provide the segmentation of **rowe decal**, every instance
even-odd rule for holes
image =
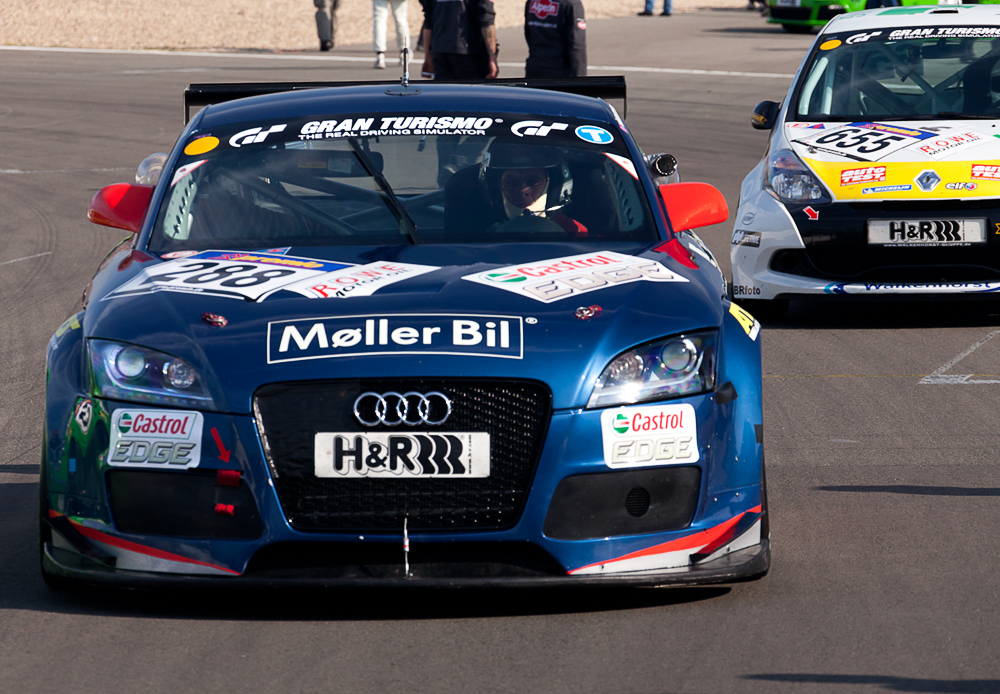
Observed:
[[[886,179],[886,166],[872,166],[845,170],[841,171],[840,186],[846,186],[864,183],[869,183],[884,182]]]
[[[981,144],[989,138],[985,134],[972,131],[955,131],[940,135],[939,137],[925,140],[913,148],[933,158],[940,158],[949,155],[956,150],[974,145]]]
[[[438,478],[445,477],[484,478],[490,475],[490,435],[485,433],[451,432],[431,433],[317,433],[314,439],[315,475],[322,478]]]
[[[112,466],[133,467],[186,468],[196,467],[200,464],[203,416],[200,412],[188,411],[117,409],[113,414],[111,420],[108,464]]]
[[[105,299],[117,298],[163,291],[194,293],[245,300],[259,301],[287,286],[313,280],[330,272],[354,266],[343,263],[289,256],[276,253],[252,252],[232,252],[213,250],[198,253],[185,258],[173,260],[145,268],[136,276],[108,295]]]
[[[380,289],[395,283],[439,269],[438,267],[394,262],[377,262],[365,265],[348,267],[283,287],[284,290],[294,292],[309,298],[340,298],[370,296]]]
[[[541,302],[548,303],[581,295],[593,291],[638,281],[673,282],[688,282],[686,278],[674,273],[656,261],[609,251],[596,252],[501,268],[465,276],[463,279],[515,293]]]
[[[272,322],[268,324],[267,364],[295,361],[350,356],[369,356],[391,354],[426,354],[476,356],[519,359],[523,358],[523,327],[522,317],[483,315],[425,314],[398,314],[392,315],[337,316]]]
[[[604,462],[607,466],[613,468],[626,468],[676,464],[687,464],[699,461],[697,441],[697,423],[693,406],[686,404],[626,408],[602,411],[601,420]]]

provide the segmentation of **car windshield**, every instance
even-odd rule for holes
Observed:
[[[1000,117],[1000,27],[942,26],[833,34],[821,42],[811,56],[811,62],[805,70],[790,113],[799,121],[880,120],[914,120]]]
[[[657,237],[647,198],[619,130],[574,119],[475,113],[443,116],[402,114],[329,116],[284,122],[251,122],[191,135],[171,174],[148,247],[156,253],[216,248],[263,249],[274,246],[363,245],[418,243],[465,243],[575,241],[654,241]]]

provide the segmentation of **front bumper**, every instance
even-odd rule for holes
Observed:
[[[650,585],[716,583],[760,577],[769,567],[766,509],[762,505],[759,403],[740,385],[746,397],[718,405],[712,393],[684,399],[697,415],[699,459],[695,463],[612,470],[604,462],[601,440],[601,411],[559,411],[552,413],[524,506],[512,523],[492,529],[422,529],[330,530],[297,528],[284,506],[253,417],[204,413],[200,464],[187,470],[154,470],[107,466],[108,434],[101,430],[124,405],[93,400],[94,422],[86,439],[72,436],[47,442],[44,521],[49,524],[51,537],[43,547],[43,567],[48,574],[81,583],[147,585],[175,582],[185,585],[514,585]],[[604,484],[622,497],[607,505],[605,520],[581,522],[586,532],[567,535],[565,516],[551,522],[560,485],[569,479],[592,479]],[[685,470],[697,472],[686,517],[654,513],[657,500],[673,502],[670,488],[678,478],[656,472]],[[652,492],[652,511],[627,512],[629,490]]]
[[[978,296],[991,298],[1000,291],[1000,234],[996,233],[1000,220],[1000,204],[995,200],[950,202],[909,201],[874,203],[836,203],[785,206],[763,191],[740,205],[732,248],[734,299],[765,300],[811,296],[924,297]],[[868,219],[942,219],[975,217],[986,220],[986,244],[959,247],[869,247],[866,228]]]

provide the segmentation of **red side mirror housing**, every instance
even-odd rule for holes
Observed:
[[[729,212],[727,203],[720,191],[710,184],[698,182],[679,182],[660,185],[659,189],[667,210],[674,232],[704,227],[724,222],[728,219]]]
[[[154,188],[150,185],[144,185],[124,183],[118,183],[104,187],[95,194],[88,213],[88,219],[94,223],[135,233],[139,232],[146,214]]]

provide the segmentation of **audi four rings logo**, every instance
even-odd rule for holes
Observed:
[[[450,399],[442,393],[436,391],[425,394],[411,391],[404,394],[389,392],[382,394],[366,391],[355,400],[353,409],[356,420],[367,427],[382,424],[392,427],[400,425],[415,426],[422,424],[433,426],[441,425],[447,420],[453,410]]]

